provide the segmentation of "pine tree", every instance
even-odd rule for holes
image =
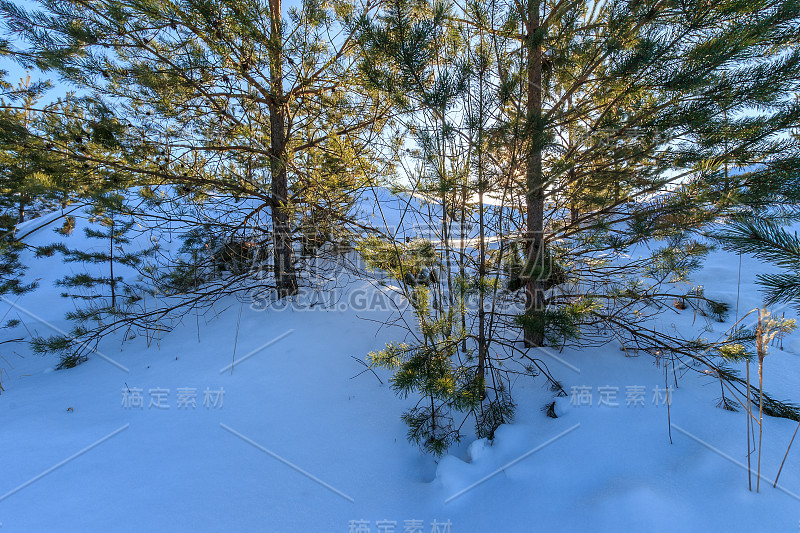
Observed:
[[[88,289],[84,294],[68,293],[63,296],[93,300],[99,297],[108,299],[108,305],[101,308],[111,312],[118,309],[118,294],[124,278],[114,273],[115,265],[119,271],[119,265],[134,266],[139,262],[141,255],[122,251],[125,245],[131,244],[127,234],[134,225],[134,220],[125,220],[115,207],[108,205],[113,201],[117,203],[118,199],[103,198],[102,202],[91,209],[89,221],[98,224],[98,229],[90,226],[84,229],[86,237],[106,242],[99,250],[89,251],[82,249],[70,249],[63,245],[54,247],[64,255],[64,261],[68,263],[76,262],[89,265],[96,264],[106,273],[98,275],[87,273],[69,275],[57,281],[57,285],[71,289]]]
[[[727,162],[731,155],[727,147],[727,137],[736,135],[735,131],[725,130],[724,141],[726,145],[723,155],[726,162],[725,176],[726,192],[737,199],[737,212],[721,230],[711,232],[711,236],[720,241],[724,248],[732,252],[748,254],[779,267],[785,272],[774,274],[759,274],[757,280],[765,292],[765,305],[789,304],[800,310],[800,241],[795,230],[793,234],[784,226],[797,221],[800,216],[797,206],[800,201],[800,176],[797,171],[798,149],[798,132],[793,130],[787,140],[782,139],[774,145],[772,158],[742,168],[738,164],[733,175],[728,171]],[[800,99],[795,98],[795,106]]]
[[[750,217],[734,221],[715,235],[722,243],[724,248],[739,253],[749,254],[757,258],[780,267],[785,271],[777,274],[758,274],[757,281],[763,287],[765,294],[765,305],[789,304],[800,310],[800,240],[796,232],[791,233],[769,218]]]
[[[9,293],[20,295],[36,287],[36,282],[24,283],[22,276],[26,267],[20,261],[20,253],[25,247],[17,232],[17,225],[25,221],[28,208],[47,209],[52,201],[59,196],[60,191],[52,186],[53,164],[48,154],[42,137],[46,137],[41,120],[37,113],[36,104],[50,85],[45,82],[34,83],[28,75],[15,86],[4,79],[0,80],[0,89],[2,96],[0,103],[0,253],[0,296]]]
[[[443,186],[441,165],[445,159],[436,126],[467,142],[472,181],[483,185],[472,192],[488,191],[482,176],[492,176],[492,193],[509,197],[510,222],[478,220],[480,261],[474,263],[479,299],[491,293],[494,306],[487,331],[478,311],[477,326],[466,326],[468,336],[496,335],[492,343],[516,354],[514,339],[507,336],[512,326],[521,327],[526,346],[604,343],[615,338],[632,351],[679,354],[716,368],[706,355],[731,344],[730,338],[717,345],[644,326],[677,298],[709,318],[724,316],[725,306],[691,286],[690,276],[710,249],[702,235],[719,219],[739,212],[744,202],[763,205],[778,193],[787,199],[797,178],[797,142],[785,137],[800,117],[792,93],[800,76],[796,34],[798,10],[792,2],[772,1],[749,5],[739,2],[665,4],[615,1],[598,4],[530,0],[512,4],[491,1],[466,3],[409,1],[389,3],[363,36],[379,53],[365,64],[369,80],[388,88],[416,130],[428,129],[414,138],[412,157],[419,153],[434,186]],[[492,68],[483,83],[473,83],[469,98],[480,100],[479,90],[492,87],[480,110],[488,120],[448,121],[435,105],[446,100],[444,73],[468,63],[468,79],[480,73],[479,62],[466,63],[458,53],[445,60],[438,56],[437,32],[463,34],[469,48],[484,40]],[[487,283],[485,255],[514,272],[507,284]],[[648,257],[629,259],[632,248],[660,241]],[[487,254],[483,245],[488,222],[499,249]],[[525,310],[511,322],[509,302],[520,297]],[[437,202],[444,214],[453,190],[444,186]],[[410,175],[413,191],[425,181]],[[535,351],[519,354],[536,364]],[[488,212],[479,198],[477,218]],[[745,173],[730,170],[760,163]],[[674,286],[690,284],[685,293]]]
[[[480,404],[483,394],[483,382],[475,379],[474,371],[468,366],[459,364],[454,358],[461,340],[460,332],[452,328],[452,316],[440,313],[432,306],[432,294],[437,283],[431,273],[438,269],[438,255],[430,240],[418,239],[396,246],[382,241],[376,236],[360,242],[358,248],[370,269],[379,269],[388,273],[403,285],[418,323],[419,333],[414,332],[415,343],[391,343],[383,349],[369,354],[370,365],[394,371],[391,380],[393,388],[400,397],[419,396],[417,403],[403,414],[403,419],[409,427],[408,438],[426,451],[440,456],[453,444],[460,441],[462,434],[455,418],[458,412],[474,412]]]
[[[130,130],[124,159],[91,158],[137,176],[139,183],[171,186],[198,203],[211,195],[255,199],[259,204],[239,217],[249,222],[261,211],[269,212],[274,283],[279,297],[294,295],[298,287],[293,236],[302,214],[296,211],[299,204],[318,195],[298,192],[301,184],[308,186],[301,161],[304,154],[315,151],[334,156],[341,172],[364,176],[369,153],[363,153],[366,138],[379,132],[392,111],[376,91],[352,90],[343,98],[343,91],[358,84],[356,41],[352,37],[360,21],[374,6],[340,1],[333,5],[313,0],[287,8],[278,0],[176,4],[159,0],[83,2],[43,2],[41,10],[29,10],[8,1],[0,4],[10,30],[19,34],[29,47],[19,58],[47,72],[56,71],[77,87],[119,104],[119,119]],[[348,224],[351,214],[328,210],[327,215]],[[343,151],[327,150],[333,142],[345,146]]]
[[[132,274],[144,259],[151,256],[157,249],[156,245],[146,248],[131,245],[131,231],[136,221],[124,211],[124,198],[117,194],[107,194],[95,199],[89,210],[88,226],[84,229],[85,237],[98,240],[98,245],[87,248],[70,248],[62,242],[39,248],[36,254],[49,256],[56,252],[62,253],[65,263],[80,263],[85,270],[59,278],[55,284],[66,289],[62,296],[84,302],[82,306],[76,305],[75,310],[67,313],[67,318],[76,323],[69,335],[55,335],[48,338],[38,337],[33,340],[34,350],[40,353],[56,352],[60,354],[59,368],[71,368],[86,360],[84,349],[88,346],[87,339],[97,339],[91,333],[93,329],[92,324],[99,324],[101,329],[104,320],[119,321],[131,312],[131,305],[141,298],[141,288],[133,285]]]
[[[46,154],[43,144],[37,137],[37,119],[35,106],[49,85],[45,83],[34,84],[28,74],[12,92],[19,98],[18,102],[3,102],[2,108],[6,115],[7,133],[12,136],[6,143],[7,150],[3,151],[0,162],[3,178],[3,198],[6,202],[10,200],[16,202],[17,223],[25,222],[26,218],[26,207],[45,207],[35,204],[51,199],[58,192],[48,187],[47,180],[43,171],[47,167]],[[15,122],[16,128],[11,127]]]

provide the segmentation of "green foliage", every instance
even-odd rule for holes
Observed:
[[[257,269],[259,265],[263,264],[268,258],[265,248],[260,244],[251,240],[232,238],[223,243],[218,249],[213,252],[213,261],[219,270],[228,271],[235,274],[242,274]]]
[[[568,276],[566,269],[556,258],[550,249],[545,250],[543,257],[529,259],[527,254],[518,243],[513,243],[509,250],[504,258],[504,263],[508,278],[506,288],[513,292],[524,287],[527,281],[531,279],[542,282],[544,288],[548,289],[567,282]]]
[[[701,261],[710,251],[709,247],[693,240],[688,240],[678,236],[665,246],[653,251],[646,274],[650,277],[659,280],[666,280],[671,283],[689,282],[691,273],[698,270],[701,266]]]
[[[718,352],[721,357],[727,360],[733,361],[737,361],[753,358],[753,353],[747,350],[746,346],[736,343],[738,344],[726,344],[719,348]]]
[[[780,273],[759,274],[757,280],[766,294],[765,305],[772,305],[783,303],[788,303],[800,309],[800,240],[796,233],[790,233],[773,220],[755,216],[750,218],[735,220],[722,230],[713,234],[727,250],[749,254],[757,258],[774,264],[785,271]]]
[[[2,85],[7,102],[0,106],[1,230],[10,232],[28,214],[91,197],[98,226],[87,229],[87,237],[109,244],[100,250],[72,250],[62,243],[39,248],[38,255],[62,253],[67,261],[91,263],[104,270],[64,277],[59,284],[85,298],[112,298],[69,314],[80,323],[120,317],[125,311],[115,300],[124,281],[113,265],[140,268],[159,294],[185,293],[218,278],[243,278],[265,261],[271,244],[277,285],[283,269],[294,276],[296,239],[307,257],[331,243],[358,241],[357,250],[369,269],[383,271],[398,282],[411,305],[413,343],[392,345],[372,355],[372,365],[388,368],[397,395],[420,400],[405,416],[411,440],[438,455],[462,436],[454,414],[475,416],[477,434],[487,436],[513,416],[514,404],[503,381],[498,346],[515,348],[511,326],[522,327],[530,345],[622,339],[655,353],[717,351],[726,360],[746,357],[745,331],[723,342],[650,336],[644,324],[677,299],[693,311],[724,321],[730,305],[707,297],[700,288],[681,289],[710,248],[696,238],[719,220],[732,220],[724,245],[777,264],[786,272],[759,275],[769,303],[800,302],[800,240],[779,227],[778,217],[796,218],[800,187],[800,106],[795,95],[800,69],[797,29],[800,16],[796,0],[690,2],[434,2],[414,0],[379,3],[305,1],[283,13],[274,2],[162,2],[154,0],[47,0],[36,6],[0,0],[6,30],[16,37],[1,50],[64,79],[85,93],[34,110],[46,84]],[[120,193],[141,188],[144,206],[169,208],[172,199],[154,190],[163,184],[202,214],[171,213],[169,217],[198,222],[172,265],[143,265],[141,255],[124,251],[132,221],[126,221]],[[389,231],[352,217],[363,192],[385,177],[398,178],[408,202],[402,216],[423,204],[417,214],[441,235],[399,242]],[[11,233],[0,239],[0,293],[25,291],[18,254],[24,247]],[[454,220],[478,221],[480,236],[447,234]],[[203,205],[219,198],[222,206],[210,223]],[[66,339],[39,348],[67,351]],[[466,295],[477,295],[478,308],[467,309]],[[790,325],[774,324],[775,336],[786,334]],[[60,232],[67,237],[72,229],[68,218]],[[541,254],[528,262],[530,249]]]
[[[707,300],[706,303],[708,309],[708,313],[713,317],[719,322],[724,322],[728,315],[730,311],[730,305],[724,302],[711,300]]]
[[[159,271],[154,282],[162,294],[185,294],[196,290],[208,282],[230,276],[243,277],[254,277],[261,272],[269,258],[268,250],[258,233],[249,237],[235,236],[226,236],[225,232],[207,224],[191,229],[181,236],[182,244],[174,261],[166,268]]]
[[[517,406],[513,401],[511,395],[504,389],[502,389],[495,400],[481,404],[480,409],[476,417],[476,435],[480,438],[494,439],[495,432],[500,425],[510,423],[514,418]]]
[[[580,339],[582,325],[596,319],[603,306],[594,298],[583,298],[571,303],[567,303],[559,307],[545,310],[541,315],[520,314],[514,317],[516,324],[525,330],[534,331],[544,329],[545,337],[550,345],[558,345],[565,342]]]
[[[409,427],[408,438],[424,450],[437,456],[442,454],[462,437],[459,426],[454,423],[455,413],[476,411],[484,398],[485,383],[476,377],[473,368],[460,362],[456,357],[459,343],[463,340],[464,332],[453,326],[453,311],[434,310],[432,302],[433,289],[427,286],[438,282],[429,274],[439,259],[430,241],[419,239],[399,244],[387,244],[377,238],[366,238],[358,244],[357,249],[370,269],[383,269],[402,283],[419,323],[420,340],[417,344],[391,343],[383,350],[368,354],[371,365],[392,370],[391,385],[396,394],[403,398],[414,396],[419,398],[417,404],[405,412],[402,418]]]
[[[190,202],[198,204],[223,198],[255,200],[259,203],[224,206],[231,218],[213,217],[215,229],[226,235],[237,233],[226,223],[237,217],[272,234],[273,271],[282,297],[297,291],[293,240],[299,237],[312,249],[323,241],[341,242],[352,230],[352,211],[363,188],[375,185],[391,171],[398,142],[382,143],[381,133],[394,114],[382,91],[365,87],[360,71],[360,40],[355,36],[373,6],[349,1],[326,2],[309,0],[281,9],[279,3],[258,1],[169,3],[147,0],[99,0],[90,5],[81,0],[67,0],[33,6],[0,2],[6,30],[17,35],[8,52],[92,96],[71,99],[71,106],[61,121],[63,133],[53,145],[81,170],[80,183],[98,185],[97,191],[142,189],[145,206],[156,206],[168,202],[153,191],[160,186],[169,187]],[[209,221],[196,211],[187,215],[200,225]],[[268,228],[259,217],[260,212],[269,216]]]
[[[391,380],[392,387],[398,396],[405,398],[413,395],[421,397],[417,405],[403,414],[403,419],[409,427],[408,438],[427,452],[440,455],[462,437],[452,420],[453,412],[470,411],[480,405],[483,386],[472,379],[472,372],[452,361],[459,339],[446,338],[439,342],[420,346],[391,343],[383,350],[369,353],[369,360],[373,366],[390,369],[393,373]],[[427,337],[432,337],[433,331],[429,328]]]
[[[70,336],[56,336],[45,339],[37,338],[31,342],[36,353],[57,353],[60,358],[59,369],[74,367],[87,359],[82,349],[92,338],[86,324],[102,325],[104,319],[113,322],[127,318],[131,304],[138,302],[140,289],[126,281],[119,269],[139,267],[144,259],[155,253],[157,246],[129,251],[132,246],[130,232],[136,223],[131,216],[123,214],[125,210],[120,194],[98,196],[90,209],[89,226],[83,229],[87,239],[100,241],[98,245],[87,248],[72,249],[62,242],[40,247],[36,251],[37,256],[50,256],[57,252],[63,255],[64,261],[68,263],[80,263],[86,267],[86,271],[79,271],[56,280],[55,285],[67,289],[61,296],[83,301],[82,305],[67,313],[66,318],[76,324]]]
[[[158,281],[159,290],[165,294],[182,294],[187,293],[201,285],[207,281],[200,268],[195,262],[189,262],[179,259],[166,273],[162,274]]]
[[[31,341],[31,347],[34,353],[43,354],[68,350],[71,346],[71,341],[67,336],[59,335],[48,337],[34,337]]]
[[[23,244],[13,238],[13,229],[6,227],[4,235],[0,236],[0,296],[7,294],[21,295],[36,288],[37,282],[24,283],[22,276],[26,267],[20,262],[19,255],[23,248]],[[3,231],[2,225],[0,231]]]
[[[800,406],[789,401],[780,401],[766,392],[763,393],[763,412],[769,416],[797,421],[800,421]],[[724,366],[716,368],[721,378],[739,388],[745,388],[741,391],[742,395],[746,395],[746,380],[740,377],[737,372]],[[759,389],[757,384],[751,384],[750,396],[754,406],[757,410],[761,399]]]
[[[31,341],[31,347],[34,353],[43,355],[50,354],[57,354],[59,357],[59,363],[56,368],[63,369],[73,368],[87,360],[86,355],[75,352],[72,338],[65,335],[55,335],[50,337],[44,337],[36,336]]]
[[[66,353],[61,355],[59,359],[59,363],[56,368],[58,370],[73,368],[84,362],[88,360],[87,356],[83,355],[79,355],[70,353]]]
[[[438,254],[430,240],[418,238],[403,243],[388,242],[375,235],[366,238],[357,243],[356,248],[369,270],[381,270],[387,273],[392,277],[410,286],[425,285],[435,280],[430,276],[435,276],[433,269],[438,265]]]

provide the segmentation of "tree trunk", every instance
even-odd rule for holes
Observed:
[[[452,268],[450,250],[450,223],[448,211],[448,200],[446,184],[448,180],[446,163],[445,114],[445,109],[442,110],[441,143],[440,184],[442,185],[441,190],[442,212],[442,233],[444,261],[447,279],[447,305],[446,328],[445,332],[446,336],[450,336],[452,332],[453,320],[452,311],[453,313]],[[444,310],[444,301],[442,301],[442,307]]]
[[[526,346],[532,347],[544,345],[544,281],[541,274],[547,270],[535,267],[544,266],[545,254],[545,245],[543,236],[544,222],[544,187],[541,140],[542,136],[542,48],[538,34],[540,23],[540,0],[529,0],[527,18],[528,83],[527,88],[527,133],[529,140],[529,146],[526,158],[526,198],[527,218],[526,222],[528,254],[527,264],[528,274],[535,274],[528,278],[526,285],[525,313],[527,318],[524,338]]]
[[[281,0],[270,0],[271,33],[270,52],[270,77],[272,97],[269,107],[270,113],[270,159],[272,204],[271,211],[273,230],[273,265],[277,291],[279,298],[293,295],[298,291],[294,266],[291,230],[291,214],[287,205],[288,191],[287,160],[287,116],[283,85],[283,65]]]
[[[483,153],[484,147],[484,72],[483,68],[480,72],[479,84],[479,107],[478,144],[477,156],[478,160],[478,179],[479,241],[478,276],[478,316],[479,320],[478,343],[478,367],[477,374],[482,386],[485,379],[485,371],[487,355],[485,305],[486,251],[485,213],[484,194],[487,188],[485,182]],[[481,400],[485,398],[485,385],[481,391]]]
[[[111,223],[109,234],[110,234],[110,251],[109,256],[110,278],[111,302],[112,309],[116,309],[116,284],[114,276],[114,248],[115,226],[114,220],[112,214]]]
[[[466,216],[467,190],[465,178],[461,178],[463,179],[461,186],[460,211],[461,215],[460,222],[459,267],[459,271],[460,281],[459,286],[461,325],[463,333],[467,331],[466,322],[466,271],[465,258],[466,250],[465,246],[466,238]],[[467,338],[465,334],[462,340],[461,346],[462,352],[467,353]]]
[[[486,271],[485,266],[486,262],[485,239],[484,200],[483,202],[484,192],[482,178],[479,178],[479,263],[478,272],[479,280],[478,291],[479,295],[478,302],[478,316],[479,320],[478,333],[478,364],[477,375],[482,383],[485,378],[485,369],[487,353],[486,346],[486,338],[485,333],[486,329],[485,316],[485,284],[484,286]],[[482,399],[484,393],[482,390]]]

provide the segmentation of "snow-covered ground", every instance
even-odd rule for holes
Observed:
[[[182,324],[148,348],[144,335],[123,342],[121,335],[106,338],[86,363],[70,370],[54,371],[55,358],[34,355],[23,345],[0,352],[4,391],[0,397],[0,518],[3,531],[165,531],[378,532],[697,531],[797,532],[800,528],[800,442],[795,442],[776,490],[771,485],[797,423],[765,416],[761,492],[747,491],[745,414],[718,409],[719,381],[694,372],[678,373],[678,388],[650,356],[629,357],[617,346],[539,354],[571,396],[556,400],[557,419],[547,417],[541,408],[555,399],[543,380],[518,380],[513,394],[519,405],[515,422],[499,429],[493,442],[464,442],[437,462],[408,443],[400,415],[407,405],[394,396],[383,373],[380,380],[356,360],[403,334],[400,330],[376,326],[389,311],[315,308],[256,311],[232,298],[218,303],[210,315],[185,317]],[[40,290],[0,302],[0,317],[21,319],[20,332],[44,335],[70,327],[63,314],[73,306],[51,282],[67,272],[58,255],[33,261],[28,277],[40,279]],[[800,335],[771,350],[765,364],[765,389],[779,399],[800,400]],[[736,306],[739,257],[715,251],[695,279],[708,293]],[[764,267],[744,256],[739,298],[740,316],[760,303],[753,272]],[[681,331],[695,331],[706,323],[676,309],[661,318]],[[56,235],[46,226],[29,237],[34,245],[54,242]],[[736,316],[711,325],[710,338],[725,333]],[[67,246],[88,247],[79,225]],[[670,432],[665,388],[670,387]]]

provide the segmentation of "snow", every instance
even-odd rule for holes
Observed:
[[[438,461],[409,444],[400,416],[408,403],[394,397],[384,371],[375,376],[356,360],[394,340],[402,340],[402,330],[377,326],[390,312],[322,307],[254,310],[232,298],[218,302],[207,315],[190,315],[148,349],[144,335],[123,341],[122,334],[105,338],[87,362],[71,370],[54,371],[55,358],[35,356],[22,344],[1,352],[4,391],[0,397],[0,521],[3,531],[219,531],[320,532],[374,531],[448,531],[455,533],[502,531],[797,531],[800,518],[800,445],[796,442],[780,478],[781,491],[771,485],[797,423],[765,416],[761,492],[747,491],[745,414],[716,408],[720,382],[712,377],[677,368],[677,380],[649,355],[630,357],[617,346],[538,353],[571,396],[557,399],[541,379],[519,379],[513,392],[519,406],[514,423],[500,427],[492,441],[467,439]],[[66,273],[59,256],[32,260],[29,278],[40,278],[40,290],[0,302],[0,316],[23,320],[22,334],[50,334],[50,327],[69,329],[63,313],[73,306],[51,282]],[[788,338],[783,349],[772,348],[765,364],[765,389],[779,399],[800,400],[800,339]],[[694,279],[710,294],[736,306],[739,256],[717,250]],[[721,336],[735,321],[735,310],[725,323],[706,322],[676,308],[660,317],[664,324],[686,332],[709,328],[708,337]],[[765,268],[752,258],[742,257],[739,317],[761,303],[753,272]],[[29,235],[31,244],[53,243],[58,236],[47,226]],[[69,247],[89,247],[80,222],[67,243]],[[555,400],[556,419],[547,417],[542,408]],[[579,390],[591,396],[591,405],[577,401]],[[348,290],[367,290],[367,282],[356,282]],[[400,206],[394,206],[391,223],[399,223]],[[664,388],[672,387],[668,412]],[[137,390],[144,404],[136,407]]]

